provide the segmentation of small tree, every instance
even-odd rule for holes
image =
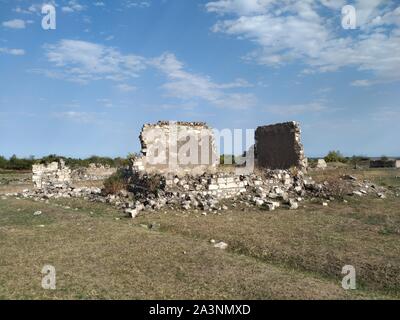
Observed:
[[[6,158],[2,156],[0,156],[0,168],[5,169],[6,169],[8,162]]]
[[[347,162],[346,160],[340,152],[341,151],[330,151],[326,157],[324,158],[326,162],[340,162],[344,163]]]
[[[351,163],[354,167],[354,169],[357,169],[358,165],[362,160],[363,157],[359,156],[355,156],[354,154],[350,160]]]
[[[125,170],[121,169],[118,170],[118,171],[109,177],[104,181],[104,186],[102,190],[103,194],[107,195],[112,194],[116,194],[122,190],[126,190],[129,184],[129,176]]]

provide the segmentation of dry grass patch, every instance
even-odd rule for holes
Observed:
[[[381,294],[369,293],[361,291],[351,292],[342,289],[339,282],[325,279],[315,275],[273,265],[244,254],[218,250],[212,247],[206,239],[186,236],[178,233],[152,231],[135,224],[129,219],[115,220],[121,216],[119,212],[106,205],[91,203],[79,200],[59,201],[47,204],[24,200],[0,200],[0,298],[5,299],[271,299],[316,299],[383,298]],[[43,290],[40,285],[42,276],[40,271],[44,264],[55,265],[57,273],[57,290],[52,291]],[[41,216],[33,216],[33,212],[39,210],[43,212]],[[245,223],[244,230],[250,231],[252,227]],[[179,220],[170,219],[170,226]],[[180,218],[181,224],[190,221]],[[234,213],[230,219],[236,220]],[[217,221],[207,220],[212,223]]]
[[[358,284],[368,290],[378,290],[399,296],[400,292],[400,254],[398,226],[400,225],[399,200],[370,200],[364,203],[361,201],[348,204],[334,203],[327,208],[317,204],[309,204],[295,212],[282,209],[272,212],[261,212],[257,210],[233,211],[220,215],[181,214],[177,216],[170,212],[166,214],[140,217],[138,223],[158,222],[165,232],[185,235],[187,237],[207,240],[214,239],[228,242],[231,251],[256,258],[262,261],[313,273],[337,281],[342,278],[341,271],[343,266],[349,264],[355,266],[358,276]]]

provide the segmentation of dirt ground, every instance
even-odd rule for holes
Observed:
[[[334,200],[326,207],[317,202],[304,202],[297,211],[281,209],[271,212],[240,207],[217,214],[204,215],[200,212],[174,212],[167,210],[143,215],[131,220],[110,206],[77,199],[52,200],[46,203],[0,196],[0,299],[386,299],[400,299],[400,196],[400,170],[380,169],[354,170],[342,167],[311,173],[315,180],[322,181],[348,173],[363,179],[371,180],[390,189],[394,194],[386,199],[362,197],[348,197],[346,202]],[[29,187],[25,180],[27,173],[18,181],[18,174],[0,174],[0,194]],[[41,269],[46,264],[53,265],[56,271],[56,290],[43,290]],[[343,290],[341,268],[347,264],[355,267],[357,290]],[[227,250],[214,248],[211,240],[227,242]],[[39,209],[43,214],[34,215]]]

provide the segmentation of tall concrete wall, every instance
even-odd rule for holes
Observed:
[[[296,122],[286,122],[277,124],[258,127],[255,133],[255,151],[256,165],[263,168],[274,169],[288,169],[295,166],[301,170],[305,170],[307,166],[307,161],[304,155],[303,145],[301,143],[300,138],[301,132],[299,124]]]
[[[140,138],[143,156],[135,160],[133,164],[134,170],[141,172],[167,174],[165,173],[185,174],[189,173],[194,174],[200,174],[214,171],[219,162],[216,149],[214,135],[212,129],[204,123],[198,122],[171,122],[161,121],[156,124],[145,124],[141,132]]]

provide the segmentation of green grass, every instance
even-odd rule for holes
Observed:
[[[0,193],[13,192],[19,192],[23,190],[31,187],[31,173],[22,171],[5,171],[0,169]]]
[[[111,206],[77,199],[52,200],[48,203],[14,199],[0,200],[0,299],[365,299],[400,298],[400,224],[400,197],[384,199],[353,197],[346,203],[335,201],[324,207],[319,204],[305,203],[296,211],[281,209],[271,212],[240,207],[217,214],[202,215],[198,212],[179,212],[164,210],[129,220]],[[46,263],[55,266],[57,274],[57,290],[50,291],[41,288],[41,269]],[[341,268],[347,264],[354,265],[357,273],[357,290],[346,291],[341,288]],[[228,243],[228,250],[215,249],[210,242],[211,238]],[[364,171],[356,173],[380,179],[377,173]],[[43,211],[41,216],[32,215],[37,210]]]

